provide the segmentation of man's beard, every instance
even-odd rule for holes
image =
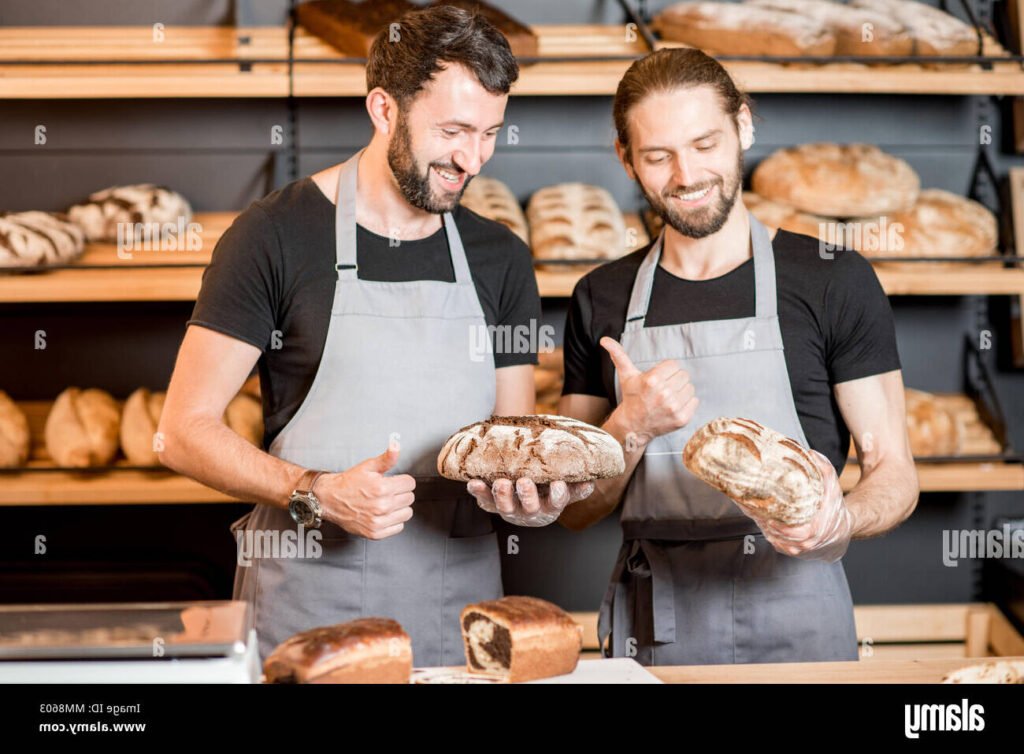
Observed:
[[[725,223],[734,205],[742,184],[743,166],[743,152],[738,150],[735,172],[726,183],[722,178],[686,187],[675,185],[666,188],[659,194],[651,193],[638,181],[642,191],[653,209],[662,219],[668,225],[684,236],[697,239],[706,237],[719,231]],[[681,211],[669,203],[671,197],[676,194],[683,194],[717,186],[719,186],[717,201],[688,212]]]
[[[418,171],[416,161],[412,150],[411,135],[404,115],[400,112],[394,136],[388,148],[388,163],[403,195],[408,202],[419,209],[436,214],[448,212],[456,207],[471,179],[468,174],[459,192],[448,192],[442,196],[437,196],[430,183],[430,174],[432,166],[458,173],[463,172],[452,163],[436,161],[429,164],[423,174]]]

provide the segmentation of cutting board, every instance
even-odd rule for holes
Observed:
[[[583,660],[578,663],[576,669],[569,674],[532,681],[528,683],[541,684],[658,684],[663,682],[634,660],[629,658],[613,658],[615,659]],[[440,684],[497,683],[498,681],[467,673],[464,666],[454,667],[420,668],[413,671],[413,683],[422,684]]]

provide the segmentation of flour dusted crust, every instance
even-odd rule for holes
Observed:
[[[367,617],[336,625],[315,628],[293,635],[275,648],[264,663],[264,673],[267,683],[280,683],[349,684],[353,683],[382,684],[409,684],[412,668],[412,648],[410,638],[398,622],[387,618]]]
[[[946,684],[1024,684],[1024,662],[1018,661],[997,660],[968,666],[952,671],[944,676],[942,682]]]
[[[601,187],[580,183],[564,183],[543,188],[532,194],[527,210],[532,250],[535,257],[541,260],[601,260],[619,258],[629,250],[625,223],[621,211],[610,193]]]
[[[800,15],[818,21],[835,36],[836,42],[834,53],[838,55],[885,56],[903,56],[912,54],[913,41],[904,26],[890,15],[869,8],[855,7],[830,0],[747,0],[747,5]],[[865,29],[870,29],[870,35],[865,35]]]
[[[931,5],[911,0],[851,0],[852,7],[870,10],[887,15],[903,26],[913,42],[913,54],[921,56],[964,56],[977,54],[977,37],[973,28],[957,18]]]
[[[125,224],[123,236],[129,240],[139,237],[134,224],[178,224],[180,217],[186,224],[191,220],[192,210],[187,200],[180,194],[165,187],[149,183],[111,187],[91,194],[86,202],[71,207],[68,211],[69,219],[83,229],[88,240],[113,242],[118,240],[118,225]],[[151,236],[159,239],[163,234],[163,227]]]
[[[936,396],[924,391],[907,388],[905,392],[906,399],[907,429],[913,455],[917,457],[957,455],[961,453],[966,434],[966,429],[960,416],[941,403]]]
[[[39,211],[28,211],[13,213],[0,213],[0,267],[25,267],[68,263],[80,256],[84,249],[85,236],[80,228],[68,220],[66,215]]]
[[[582,647],[582,628],[564,610],[549,602],[528,596],[509,596],[501,599],[466,605],[461,614],[461,625],[466,654],[468,672],[501,678],[514,683],[567,674],[575,670]]]
[[[28,461],[31,445],[30,431],[26,416],[19,406],[4,391],[0,391],[0,467],[6,468],[22,466]]]
[[[824,494],[824,480],[809,451],[796,441],[749,419],[739,418],[717,418],[697,430],[683,450],[683,462],[692,473],[758,515],[789,524],[797,524],[807,522],[817,510]]]
[[[526,477],[539,485],[561,480],[568,483],[581,482],[616,476],[624,472],[624,459],[621,445],[611,435],[596,427],[570,418],[552,415],[513,416],[495,416],[460,429],[447,440],[438,457],[438,472],[446,478],[462,481],[478,479],[491,483],[500,478],[515,480]]]
[[[899,237],[902,241],[902,248],[897,250],[882,248],[877,251],[861,250],[867,256],[948,257],[975,257],[995,254],[998,240],[997,219],[988,209],[979,203],[950,192],[938,189],[926,189],[920,193],[915,204],[908,210],[887,215],[885,219],[889,226],[899,223],[902,227]],[[861,218],[862,221],[879,223],[882,218]]]
[[[44,433],[47,450],[56,465],[64,467],[88,467],[109,465],[114,459],[118,450],[120,411],[116,402],[110,394],[98,389],[82,390],[76,387],[69,387],[58,396],[51,409],[46,421]]]
[[[149,466],[160,465],[157,453],[154,449],[154,440],[166,395],[163,391],[152,392],[144,388],[139,388],[130,395],[123,406],[120,433],[121,448],[127,458],[133,465]]]
[[[732,55],[802,56],[825,56],[833,54],[837,40],[821,20],[810,16],[742,3],[720,2],[682,2],[668,7],[657,16],[652,25],[664,39],[696,47],[710,53]]]
[[[525,216],[519,203],[506,184],[496,179],[485,176],[476,176],[469,183],[461,199],[461,204],[481,216],[503,224],[518,236],[524,243],[529,244],[529,238]]]
[[[919,193],[919,177],[907,162],[884,152],[873,145],[857,144],[811,143],[778,150],[761,162],[753,172],[752,189],[761,196],[808,213],[833,217],[853,217],[885,214],[907,210],[912,207]]]

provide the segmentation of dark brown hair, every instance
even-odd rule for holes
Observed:
[[[446,64],[460,64],[471,70],[484,88],[492,94],[507,94],[519,75],[518,65],[503,34],[479,14],[448,6],[434,6],[425,9],[407,12],[397,20],[398,40],[392,40],[390,27],[383,30],[374,41],[368,55],[366,70],[367,91],[380,87],[390,94],[404,107]]]
[[[630,146],[628,120],[631,109],[651,94],[668,92],[677,89],[707,85],[715,89],[726,113],[735,118],[743,104],[750,106],[750,98],[739,90],[728,73],[720,63],[700,50],[692,48],[661,49],[633,63],[620,81],[614,98],[613,117],[618,139],[629,155]]]

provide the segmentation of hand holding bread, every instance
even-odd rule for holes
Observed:
[[[609,337],[604,337],[599,342],[608,352],[618,374],[622,397],[614,412],[620,415],[622,424],[638,446],[643,446],[656,437],[670,433],[687,425],[692,418],[699,404],[699,399],[695,397],[695,389],[688,374],[675,360],[664,360],[643,373],[635,366],[620,343]]]

